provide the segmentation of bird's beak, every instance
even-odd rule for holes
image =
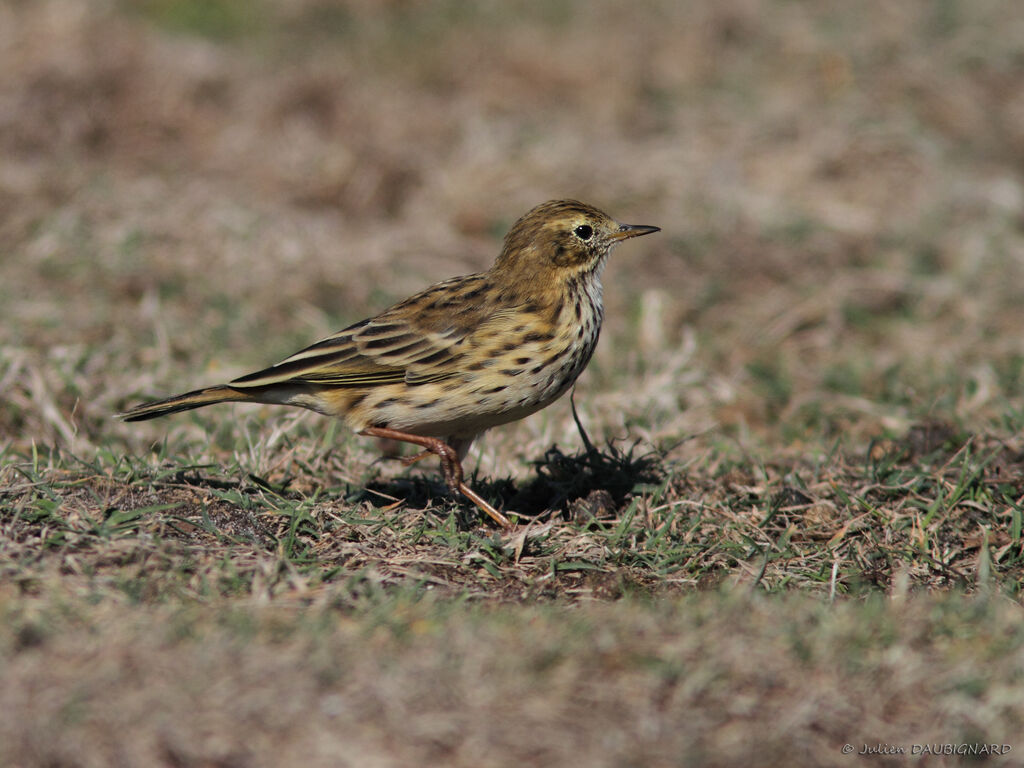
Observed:
[[[610,236],[613,241],[618,241],[630,238],[644,235],[660,231],[660,227],[644,225],[628,225],[624,224],[619,227],[618,231],[612,233]]]

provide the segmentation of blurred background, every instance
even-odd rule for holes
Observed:
[[[141,446],[167,432],[167,424],[118,425],[109,416],[139,399],[214,383],[266,365],[435,281],[488,268],[510,223],[533,205],[558,196],[585,199],[624,222],[660,225],[662,234],[618,249],[606,273],[606,327],[595,360],[580,382],[577,400],[591,428],[670,445],[694,433],[785,446],[827,445],[839,437],[855,443],[923,421],[1016,433],[1024,422],[1024,309],[1024,17],[1014,0],[867,2],[613,0],[388,2],[368,0],[4,0],[0,7],[0,435],[6,444],[57,443],[81,451],[103,442]],[[567,405],[491,439],[487,461],[506,462],[502,441],[576,439]]]
[[[1024,668],[1020,612],[1024,478],[1024,22],[1020,0],[861,0],[476,0],[0,0],[0,670],[0,764],[62,766],[612,765],[851,766],[841,747],[1008,744],[1007,765],[1020,753]],[[230,406],[129,425],[112,415],[141,400],[223,381],[269,364],[438,280],[489,268],[510,225],[534,204],[556,197],[582,198],[625,222],[663,228],[616,250],[605,273],[606,324],[594,360],[577,385],[576,405],[598,451],[584,452],[567,400],[482,439],[466,463],[476,488],[509,512],[546,512],[503,539],[445,496],[433,460],[414,469],[376,460],[380,446],[301,410]],[[961,764],[964,753],[932,752],[927,765]]]

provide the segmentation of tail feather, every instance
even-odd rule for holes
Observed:
[[[142,404],[118,415],[121,419],[127,422],[141,421],[160,417],[183,411],[218,403],[236,401],[250,401],[258,399],[254,393],[226,386],[215,386],[197,390],[161,400]]]

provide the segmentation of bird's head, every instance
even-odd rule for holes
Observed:
[[[595,207],[573,200],[558,200],[544,203],[535,207],[517,221],[506,236],[502,252],[495,264],[495,270],[509,271],[522,279],[538,279],[565,278],[576,276],[599,275],[612,248],[625,239],[659,231],[655,226],[621,224]]]

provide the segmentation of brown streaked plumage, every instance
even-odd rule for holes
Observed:
[[[522,216],[507,234],[501,253],[490,271],[446,280],[300,351],[276,365],[228,383],[137,406],[121,415],[125,421],[145,420],[211,404],[232,401],[295,405],[340,418],[359,434],[410,442],[426,450],[410,462],[430,453],[438,455],[449,488],[466,496],[503,527],[510,527],[508,519],[464,484],[461,463],[474,439],[488,428],[523,418],[550,404],[570,387],[587,364],[596,345],[603,317],[601,276],[610,250],[621,240],[658,231],[654,226],[621,225],[594,207],[570,199],[543,203]]]

